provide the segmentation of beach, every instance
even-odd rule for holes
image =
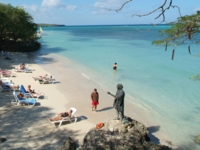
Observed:
[[[16,77],[11,77],[11,79],[15,85],[19,85],[23,84],[26,89],[28,85],[31,85],[33,89],[41,91],[45,95],[43,99],[38,99],[38,104],[35,106],[14,106],[10,104],[11,100],[13,99],[12,92],[0,92],[1,99],[0,103],[1,115],[1,127],[0,136],[5,138],[8,140],[0,145],[1,149],[8,149],[12,148],[19,149],[55,149],[60,148],[67,137],[69,136],[75,140],[79,146],[82,144],[85,134],[98,123],[103,122],[110,118],[115,118],[116,116],[114,108],[112,107],[113,103],[113,98],[106,93],[109,91],[115,95],[116,87],[110,87],[110,89],[105,89],[87,76],[84,72],[78,68],[74,62],[67,59],[60,60],[58,61],[55,56],[50,54],[41,57],[39,61],[35,61],[39,56],[35,56],[29,53],[28,54],[22,53],[12,53],[11,56],[12,60],[4,60],[1,56],[0,63],[0,69],[11,69],[23,62],[24,63],[29,65],[30,73],[16,73]],[[150,131],[149,135],[153,141],[162,144],[176,147],[176,145],[169,145],[169,140],[163,133],[155,129],[159,126],[150,118],[152,117],[137,106],[128,101],[128,97],[125,97],[125,116],[128,116],[142,123],[151,130]],[[79,120],[75,123],[65,123],[59,127],[55,126],[48,121],[48,119],[63,111],[67,111],[70,107],[74,107],[78,110],[75,115]],[[91,100],[90,95],[94,88],[98,90],[100,98],[100,103],[97,108],[97,112],[91,111]],[[36,77],[47,74],[55,76],[56,82],[53,84],[40,84],[31,77]],[[64,62],[64,68],[63,65],[63,60]],[[126,92],[125,87],[124,90]]]

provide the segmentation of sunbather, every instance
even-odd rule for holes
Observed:
[[[24,94],[20,93],[17,95],[19,98],[23,98],[24,96]]]
[[[15,70],[18,71],[26,70],[27,69],[25,63],[20,64],[19,66],[15,67]]]
[[[63,117],[69,117],[70,119],[72,112],[71,108],[69,111],[65,112],[63,112],[57,115],[56,117],[48,119],[51,121],[55,121],[62,120]]]
[[[23,70],[25,69],[25,64],[23,62],[20,66],[20,69]]]
[[[19,89],[19,84],[18,86],[10,85],[6,85],[6,84],[1,81],[3,80],[0,80],[0,85],[3,87],[8,87],[12,89],[13,90]]]
[[[47,79],[48,78],[48,74],[43,75],[45,76],[33,77],[35,81],[38,80],[38,81],[42,81],[43,79]]]
[[[44,95],[43,93],[35,92],[36,91],[31,89],[31,85],[28,85],[27,93],[29,93],[34,97],[38,97]]]

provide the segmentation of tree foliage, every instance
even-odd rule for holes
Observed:
[[[11,48],[19,49],[21,45],[30,45],[34,43],[38,38],[36,32],[37,34],[37,24],[34,23],[33,20],[32,16],[25,12],[23,8],[19,7],[14,7],[9,4],[8,5],[2,4],[0,2],[0,38],[1,48],[6,48],[13,49]]]
[[[183,44],[187,42],[194,43],[200,43],[200,35],[199,37],[200,29],[200,15],[198,12],[197,14],[188,16],[185,16],[178,18],[176,22],[173,22],[171,28],[159,31],[159,36],[165,37],[163,39],[154,41],[151,43],[157,45],[165,44],[167,49],[167,45],[177,46],[181,44]]]

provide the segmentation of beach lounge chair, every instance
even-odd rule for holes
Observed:
[[[43,82],[43,79],[48,79],[49,77],[49,75],[47,73],[46,75],[37,77],[33,77],[34,80],[39,82]]]
[[[14,83],[12,82],[13,81],[8,78],[0,78],[0,79],[4,84],[9,85],[14,85]]]
[[[40,84],[54,84],[55,80],[55,77],[53,76],[49,77],[51,78],[47,78],[45,79],[39,80]]]
[[[13,90],[11,88],[6,86],[6,87],[0,85],[1,89],[1,92],[7,92],[8,91],[9,92]]]
[[[20,65],[18,66],[13,69],[12,70],[16,72],[24,72],[25,73],[30,72],[29,68],[27,67],[30,65],[25,65],[25,68],[23,69],[20,68]]]
[[[33,96],[29,93],[27,92],[23,85],[20,85],[19,91],[23,94],[24,94],[24,96],[28,98],[29,97],[33,98]],[[38,98],[38,97],[37,96],[37,98]]]
[[[13,71],[17,72],[21,72],[26,73],[28,72],[28,68],[22,69],[18,68],[14,68]]]
[[[16,76],[15,72],[14,74],[13,71],[9,70],[0,70],[0,76],[1,78],[6,77],[11,77]]]
[[[6,57],[9,58],[9,53],[7,52],[1,51],[1,55],[6,58]]]
[[[69,117],[62,117],[62,120],[54,121],[48,120],[53,124],[58,124],[59,123],[58,127],[59,126],[61,126],[63,122],[69,121],[71,124],[73,120],[75,123],[77,121],[77,117],[74,116],[74,115],[77,111],[77,109],[73,107],[72,107],[68,110],[70,110],[71,108],[72,112],[70,119]]]
[[[25,104],[34,106],[37,102],[38,101],[34,98],[19,98],[15,91],[13,91],[13,95],[15,100],[13,100],[12,99],[11,104],[16,104],[17,105],[21,104]]]

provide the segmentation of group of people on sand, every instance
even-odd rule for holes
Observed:
[[[37,97],[43,95],[43,93],[35,92],[36,91],[31,89],[31,85],[28,85],[28,87],[26,93],[28,93],[32,95],[32,97]],[[6,87],[4,88],[9,88],[13,90],[19,90],[20,86],[18,84],[17,86],[13,85],[9,85],[5,84],[2,80],[0,80],[0,84],[3,88]],[[24,94],[20,92],[18,96],[21,98],[25,97],[24,96]]]
[[[28,87],[26,91],[24,92],[28,93],[33,97],[45,96],[44,95],[42,92],[35,92],[34,88],[32,91],[31,86],[32,85],[28,85]],[[25,93],[24,94],[20,92],[18,96],[21,98],[23,98]]]
[[[92,102],[91,103],[92,107],[92,111],[96,111],[97,107],[97,106],[99,103],[99,95],[96,88],[95,88],[93,92],[91,94],[91,98]],[[74,111],[70,109],[66,112],[63,112],[58,114],[57,116],[53,118],[49,118],[50,121],[55,121],[62,120],[63,117],[69,117],[70,118],[73,112]]]
[[[123,123],[124,113],[124,102],[125,92],[123,90],[123,86],[122,84],[118,84],[117,86],[117,90],[116,94],[112,94],[109,92],[106,93],[114,97],[114,101],[113,106],[116,110],[117,117],[114,119],[119,120]],[[97,112],[97,106],[99,103],[99,93],[98,93],[96,88],[94,88],[93,92],[92,92],[90,97],[91,97],[92,112],[93,111]],[[73,112],[74,111],[70,109],[70,110],[66,111],[68,112],[63,112],[57,115],[56,117],[48,119],[51,121],[55,121],[62,120],[63,117],[71,117],[71,116]],[[114,63],[113,66],[113,70],[117,70],[117,63]]]
[[[10,84],[8,84],[4,83],[0,78],[0,85],[4,88],[9,88],[13,90],[19,90],[20,86],[18,84],[17,86]],[[43,93],[38,92],[34,92],[36,91],[31,89],[31,85],[28,85],[28,87],[26,93],[28,93],[32,95],[32,97],[37,97],[43,95]],[[25,65],[26,67],[25,63],[21,63],[23,64],[20,64],[19,69],[23,70],[24,68],[25,70]],[[24,94],[20,92],[20,94],[18,95],[20,98],[24,97]]]

